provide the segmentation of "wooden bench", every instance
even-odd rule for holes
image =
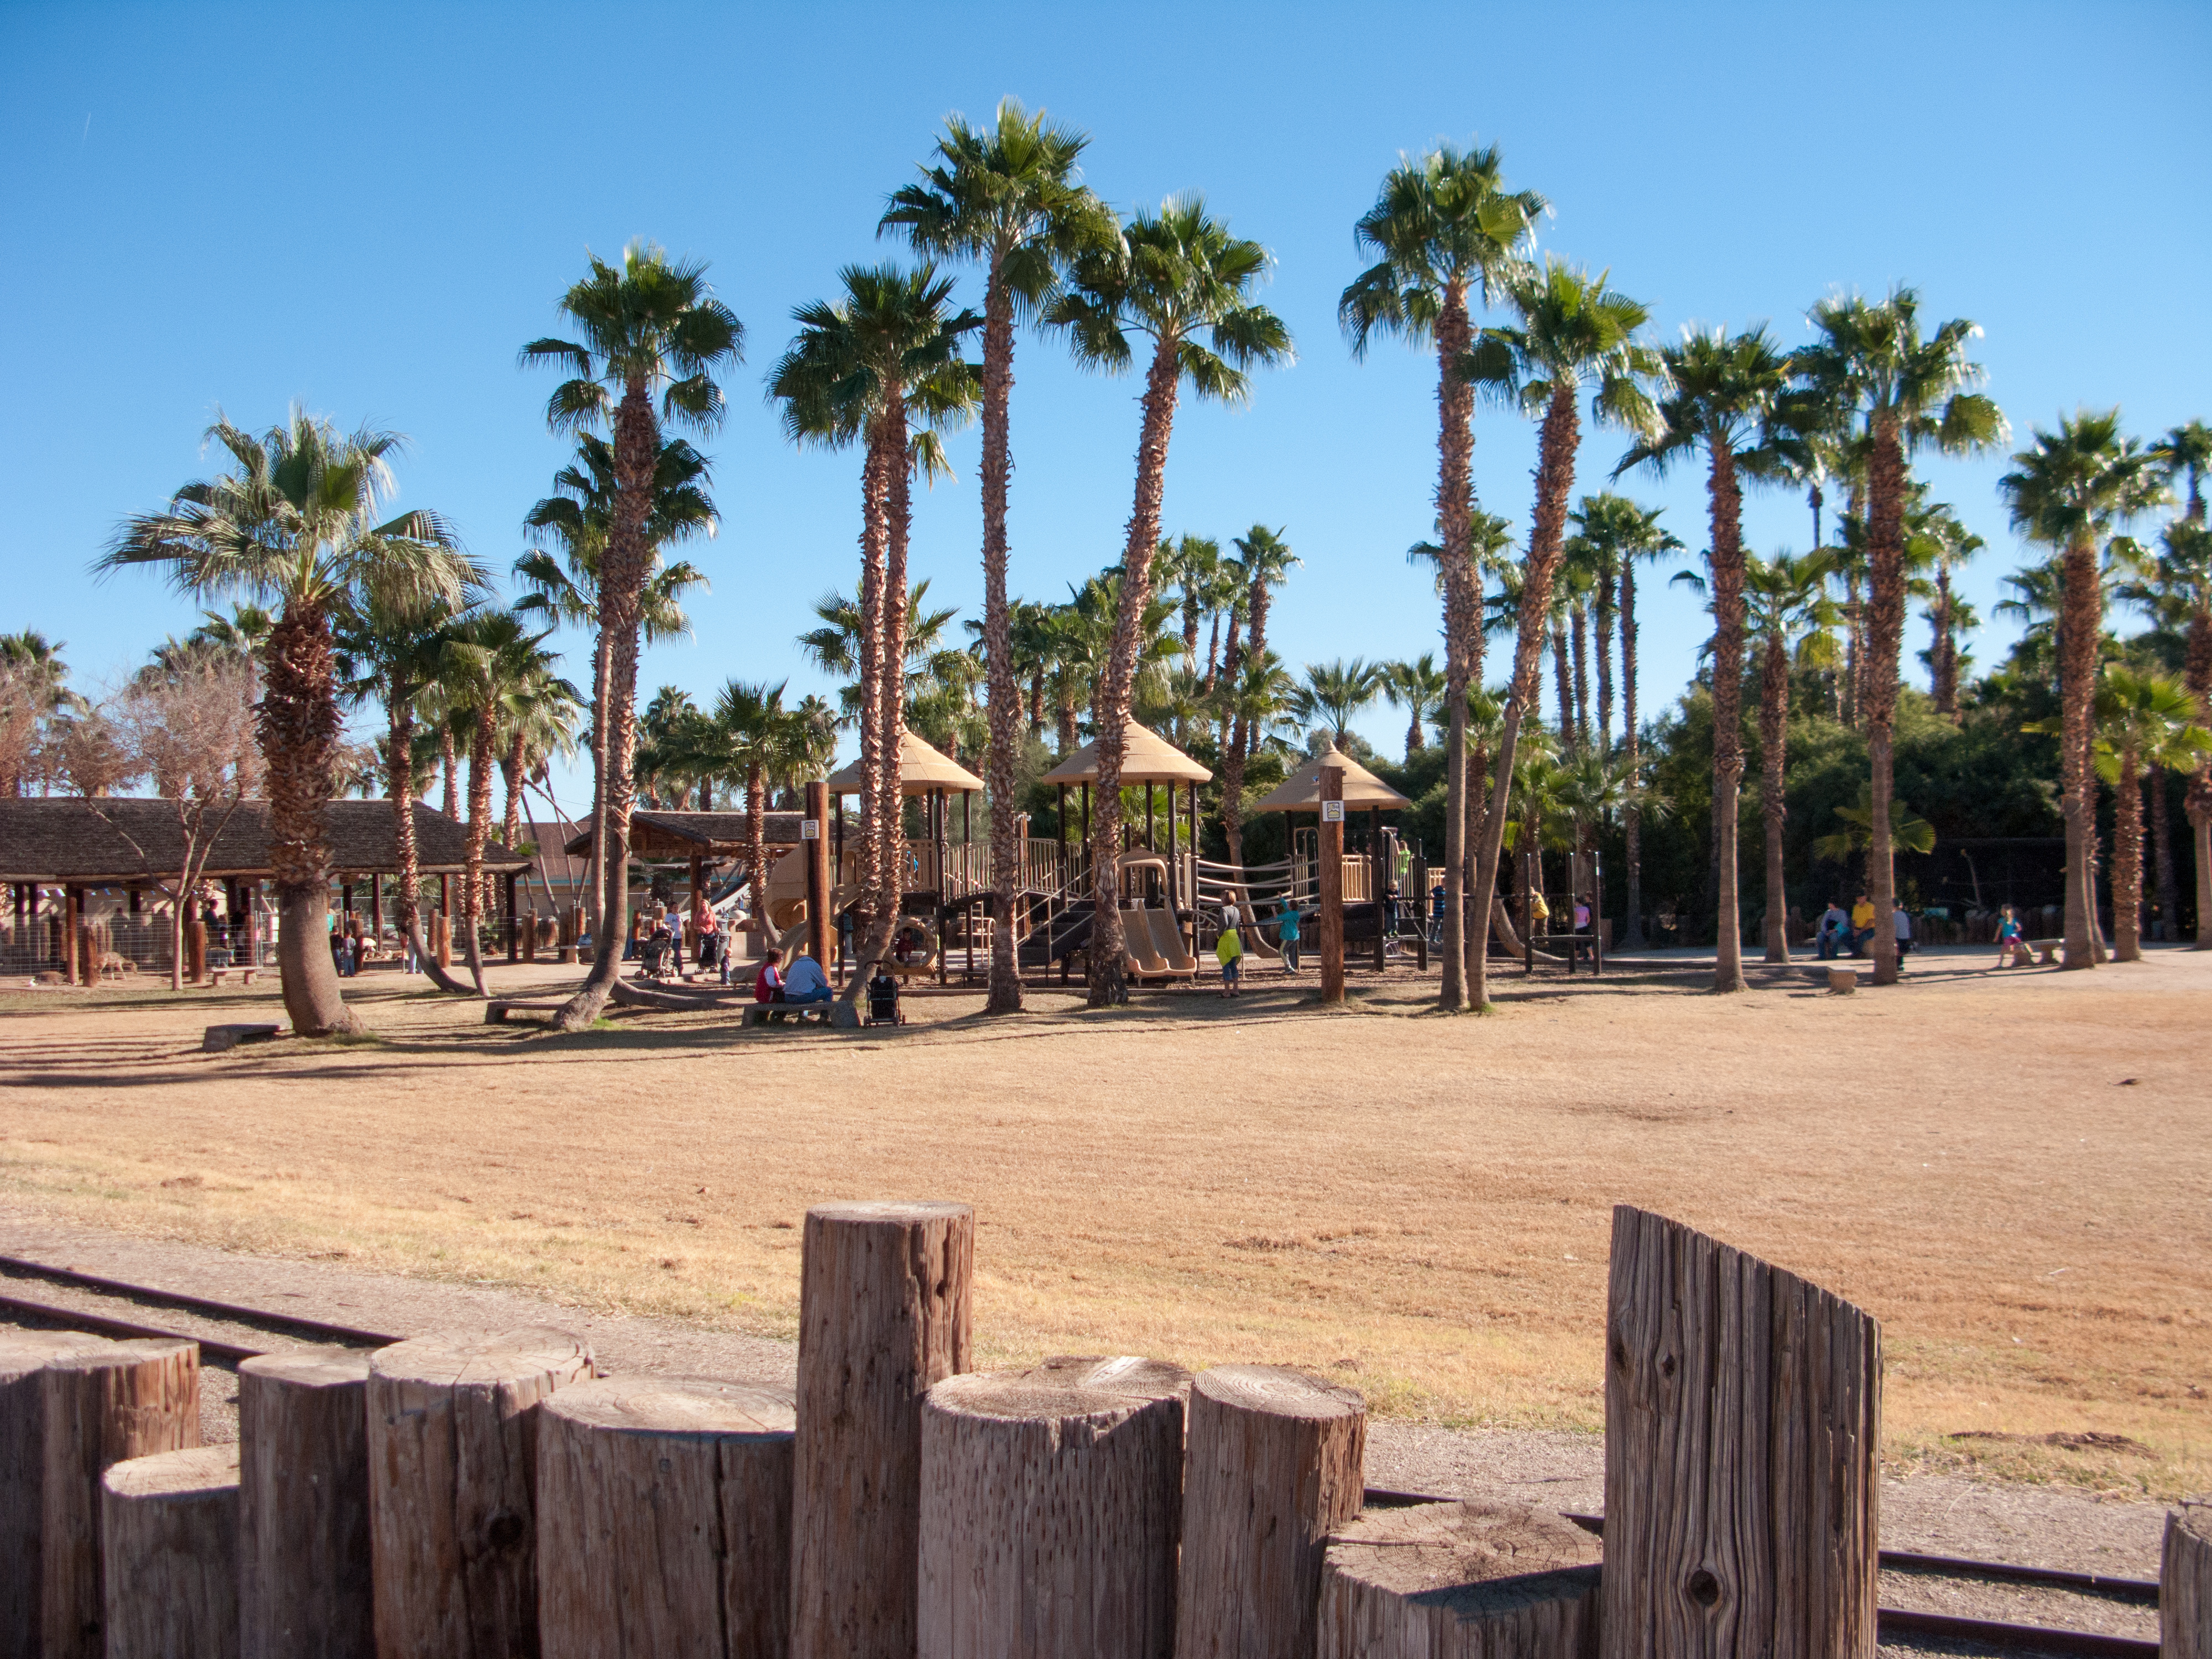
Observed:
[[[205,981],[210,987],[220,987],[228,975],[234,973],[240,975],[242,985],[252,986],[259,969],[256,967],[244,966],[240,967],[212,967],[204,970]]]
[[[744,1007],[741,1029],[784,1022],[787,1018],[798,1024],[815,1024],[826,1027],[836,1025],[836,1011],[839,1005],[833,1000],[805,1003],[754,1003]]]

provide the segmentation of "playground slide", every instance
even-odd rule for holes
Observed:
[[[1157,952],[1149,921],[1151,912],[1141,909],[1124,909],[1121,915],[1125,940],[1126,969],[1133,977],[1163,978],[1170,975],[1170,969]]]
[[[1141,913],[1151,932],[1155,953],[1163,962],[1166,972],[1177,977],[1191,977],[1196,974],[1197,963],[1185,949],[1176,916],[1169,910],[1147,910]]]

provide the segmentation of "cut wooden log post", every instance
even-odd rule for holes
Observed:
[[[594,1381],[562,1390],[543,1407],[538,1432],[538,1540],[543,1659],[602,1659],[602,1656],[654,1656],[656,1659],[782,1659],[789,1644],[793,1408],[791,1393],[707,1379],[645,1377]]]
[[[40,1375],[45,1441],[41,1549],[41,1651],[51,1659],[101,1659],[105,1612],[100,1528],[102,1476],[118,1462],[200,1446],[199,1346],[191,1340],[133,1339],[48,1361]]]
[[[922,1409],[918,1652],[921,1659],[1169,1659],[1174,1650],[1176,1563],[1188,1371],[1138,1358],[1063,1358],[1026,1370],[952,1376],[930,1389]]]
[[[530,1327],[484,1337],[422,1337],[378,1351],[371,1359],[366,1410],[377,1651],[412,1659],[505,1659],[538,1652],[534,1486],[538,1404],[556,1389],[592,1376],[589,1345],[557,1328]]]
[[[2164,1540],[2160,1588],[2160,1653],[2162,1659],[2212,1659],[2212,1503],[2185,1503],[2168,1515]]]
[[[796,1420],[792,1586],[793,1659],[915,1659],[921,1399],[933,1383],[969,1369],[974,1213],[965,1203],[837,1203],[808,1211],[803,1240]]]
[[[1431,1504],[1369,1511],[1340,1530],[1327,1549],[1319,1605],[1317,1659],[1596,1659],[1601,1594],[1597,1539],[1562,1517],[1518,1505],[1469,1502]]]
[[[1680,1224],[1624,1205],[1614,1211],[1607,1322],[1604,1652],[1608,1659],[1688,1659],[1764,1652],[1817,1659],[1869,1659],[1875,1651],[1881,1346],[1877,1322],[1827,1291]]]
[[[1277,1367],[1232,1364],[1200,1372],[1191,1388],[1176,1648],[1178,1659],[1261,1659],[1261,1655],[1312,1654],[1323,1555],[1330,1533],[1358,1516],[1363,1500],[1365,1403],[1356,1392]]]
[[[245,1360],[238,1367],[240,1458],[239,1612],[243,1659],[373,1659],[374,1650],[366,1395],[370,1357],[366,1351],[330,1347],[279,1352]]]
[[[236,1659],[239,1653],[239,1448],[235,1443],[160,1454],[117,1463],[104,1476],[101,1525],[107,1659]]]
[[[45,1445],[41,1372],[51,1359],[98,1351],[110,1345],[106,1338],[76,1333],[50,1333],[13,1330],[0,1339],[0,1659],[38,1659],[41,1640],[40,1606]]]

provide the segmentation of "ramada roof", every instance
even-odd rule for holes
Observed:
[[[631,855],[647,861],[684,861],[696,856],[703,860],[723,860],[743,855],[749,843],[749,816],[744,812],[683,811],[640,808],[633,811],[630,820]],[[800,843],[802,811],[769,811],[763,814],[764,843],[772,847],[792,847]],[[589,855],[592,829],[587,821],[564,848],[573,856]]]

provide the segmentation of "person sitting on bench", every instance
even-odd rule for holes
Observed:
[[[834,993],[820,964],[810,955],[801,955],[795,959],[792,967],[785,975],[782,1000],[786,1004],[828,1003],[834,1000]]]
[[[755,1000],[759,1003],[775,1003],[784,1001],[784,982],[775,956],[771,955],[761,963],[755,979]]]

